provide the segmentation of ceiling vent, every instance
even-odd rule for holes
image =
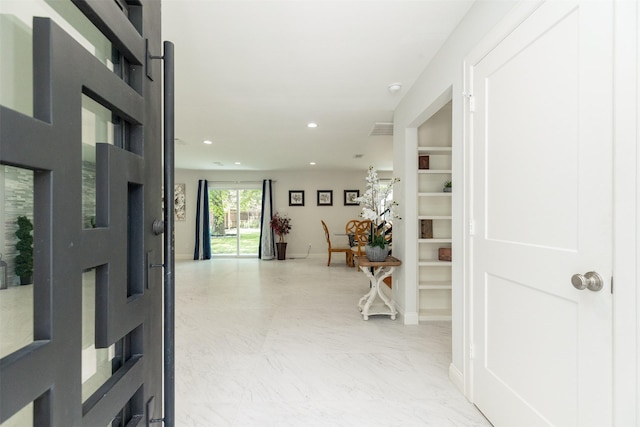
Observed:
[[[376,122],[373,126],[370,132],[369,136],[393,136],[393,122]]]

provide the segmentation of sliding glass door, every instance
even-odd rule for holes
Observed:
[[[259,246],[262,188],[221,188],[209,187],[209,198],[211,233],[211,251],[213,256],[257,256]]]

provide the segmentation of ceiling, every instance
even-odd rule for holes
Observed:
[[[473,0],[433,0],[333,1],[301,0],[280,1],[204,0],[163,0],[162,5],[163,38],[175,44],[175,130],[176,144],[175,163],[177,168],[211,170],[362,170],[371,165],[380,170],[392,170],[392,135],[370,135],[375,123],[392,123],[394,109],[472,4]],[[400,82],[403,88],[394,93],[388,91],[389,84]],[[307,128],[309,122],[318,123],[317,129]],[[210,145],[203,144],[204,139],[212,141]]]

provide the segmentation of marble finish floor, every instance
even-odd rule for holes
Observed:
[[[371,427],[408,426],[490,426],[479,411],[448,380],[448,369],[451,358],[451,331],[449,322],[437,322],[405,327],[401,320],[391,321],[388,316],[373,316],[364,322],[357,308],[358,299],[370,289],[365,275],[347,267],[341,259],[327,268],[325,258],[261,261],[254,259],[216,259],[209,261],[176,261],[176,424],[187,427],[236,426],[367,426]]]

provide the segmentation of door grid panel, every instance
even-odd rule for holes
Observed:
[[[156,51],[160,49],[159,2],[127,1],[123,11],[115,1],[72,0],[110,40],[120,53],[125,72],[120,73],[127,81],[108,69],[50,19],[34,17],[33,34],[34,68],[34,118],[0,105],[0,163],[34,170],[34,341],[0,360],[0,424],[33,402],[33,424],[40,426],[61,426],[136,425],[143,419],[160,418],[161,407],[147,402],[162,402],[162,287],[157,285],[161,278],[157,274],[147,275],[147,262],[160,263],[149,256],[161,253],[162,237],[152,234],[151,223],[160,213],[160,82],[149,79],[143,67],[145,37]],[[105,143],[96,143],[96,209],[95,228],[83,227],[81,110],[83,93],[112,112],[123,129],[123,148]],[[115,344],[115,354],[111,376],[84,403],[82,396],[82,280],[84,272],[95,267],[95,348],[107,348]],[[142,37],[132,23],[150,32]],[[156,407],[153,414],[146,409]]]

